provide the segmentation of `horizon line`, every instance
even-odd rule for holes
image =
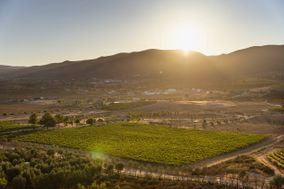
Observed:
[[[40,64],[29,65],[23,66],[16,66],[4,64],[0,64],[0,66],[15,67],[26,67],[24,68],[35,67],[44,66],[52,64],[58,64],[66,62],[76,62],[92,60],[96,60],[96,59],[108,57],[117,55],[121,54],[125,54],[138,53],[147,51],[151,50],[168,51],[184,51],[184,49],[172,49],[154,48],[149,48],[145,49],[130,51],[126,51],[114,53],[106,55],[102,55],[94,58],[90,58],[74,60],[64,60],[59,62],[55,62]],[[263,45],[257,45],[241,48],[231,51],[227,53],[214,54],[210,55],[193,49],[186,50],[189,52],[193,52],[200,53],[203,55],[208,57],[213,56],[218,56],[230,54],[238,51],[247,49],[252,48],[260,47],[275,46],[284,46],[284,44],[267,44]]]

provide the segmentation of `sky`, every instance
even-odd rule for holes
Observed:
[[[0,0],[0,65],[24,66],[39,65],[70,60],[78,60],[89,59],[124,52],[138,51],[148,49],[173,49],[194,50],[209,55],[215,55],[232,52],[236,50],[253,46],[273,44],[284,44],[284,0],[278,0],[158,0]]]

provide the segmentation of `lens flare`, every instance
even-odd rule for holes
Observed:
[[[97,151],[92,151],[91,154],[92,159],[99,160],[101,160],[102,161],[107,159],[107,155],[102,152],[103,151],[99,151],[95,150]]]

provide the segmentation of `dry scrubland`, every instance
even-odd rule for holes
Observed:
[[[119,157],[128,158],[143,161],[167,164],[176,164],[190,163],[227,152],[235,150],[257,142],[265,138],[265,135],[247,134],[232,132],[221,132],[187,129],[179,129],[165,126],[149,125],[122,123],[102,126],[93,126],[77,128],[60,129],[43,131],[19,136],[15,138],[21,141],[25,141],[48,144],[53,144],[68,147],[81,149],[92,152],[98,155],[111,155]]]

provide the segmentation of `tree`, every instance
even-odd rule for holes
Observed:
[[[115,168],[118,172],[119,173],[123,170],[124,166],[122,163],[119,163],[115,165]]]
[[[111,175],[113,174],[113,167],[114,169],[113,165],[108,165],[106,169],[107,173]]]
[[[77,118],[75,121],[76,124],[79,124],[80,123],[80,119]]]
[[[31,124],[36,124],[37,122],[37,115],[34,113],[32,113],[29,118],[29,121],[27,121]]]
[[[276,175],[273,179],[270,184],[271,184],[272,188],[279,189],[281,189],[284,184],[284,178],[279,175]]]
[[[99,123],[103,123],[104,121],[104,119],[102,118],[98,118],[97,121],[95,119],[94,121]]]
[[[6,174],[8,182],[12,181],[12,179],[19,175],[21,172],[20,168],[18,167],[10,167],[12,168],[8,168],[6,171]],[[12,162],[16,160],[15,158],[13,158],[9,159],[10,163],[12,160]]]
[[[90,125],[91,125],[95,122],[94,121],[92,118],[88,118],[90,119],[87,119],[86,123]]]
[[[91,184],[91,186],[87,188],[89,189],[107,189],[107,188],[105,183],[97,184],[97,182],[95,181]]]
[[[66,126],[67,125],[69,121],[69,117],[65,116],[63,122],[65,125]]]
[[[41,123],[44,127],[48,128],[49,127],[54,127],[56,125],[56,121],[52,115],[48,113],[45,113],[42,117],[40,121],[40,125]]]
[[[12,188],[19,189],[24,189],[26,184],[26,180],[23,176],[19,175],[19,176],[14,177],[11,183]]]
[[[57,114],[57,116],[56,114],[54,118],[56,122],[57,123],[63,123],[64,121],[64,116],[60,115],[62,114]]]
[[[7,181],[5,178],[0,178],[0,189],[5,189],[7,185],[8,182]]]

